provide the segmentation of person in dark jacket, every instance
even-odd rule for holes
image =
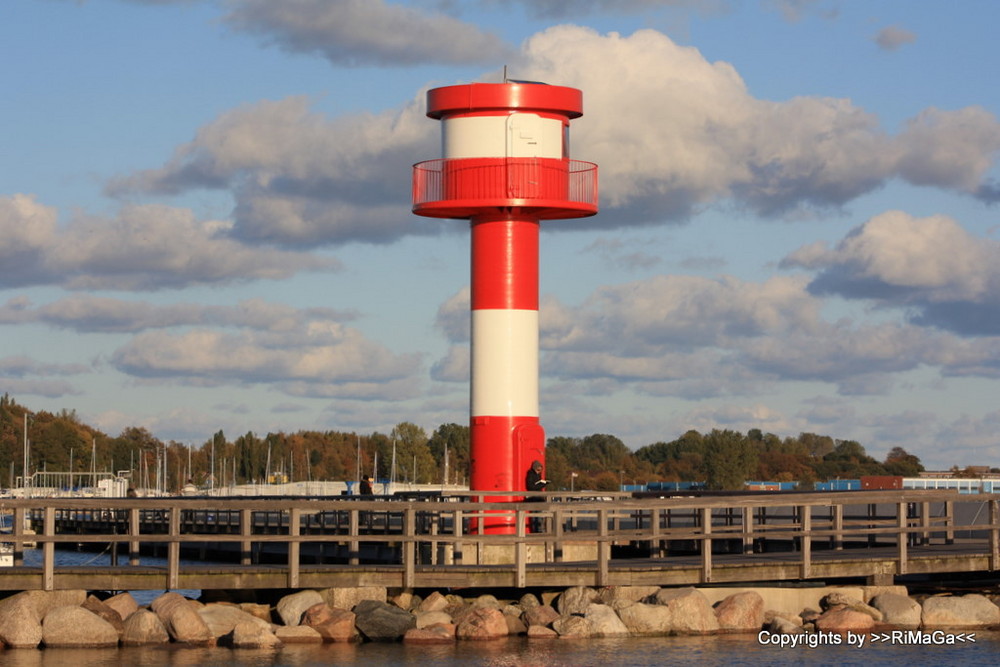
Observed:
[[[549,480],[542,478],[542,465],[539,460],[534,460],[526,474],[525,483],[525,487],[526,491],[544,492]],[[542,532],[544,519],[536,517],[530,520],[529,527],[530,532]],[[538,496],[533,496],[526,499],[529,502],[542,502],[545,498]]]
[[[364,475],[361,480],[359,490],[359,495],[373,495],[372,479],[369,475]]]

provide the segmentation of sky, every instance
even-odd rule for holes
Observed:
[[[995,35],[1000,3],[875,0],[5,0],[0,8],[0,389],[33,410],[69,410],[110,435],[141,425],[161,439],[198,445],[215,433],[327,430],[387,433],[397,423],[467,423],[469,406],[469,223],[411,215],[411,164],[440,157],[440,124],[425,117],[425,92],[432,87],[512,77],[583,90],[585,115],[572,123],[572,157],[600,165],[600,214],[589,219],[544,222],[541,239],[540,412],[548,436],[616,435],[634,449],[696,430],[757,428],[784,437],[810,432],[857,441],[878,458],[901,446],[932,468],[1000,464],[1000,96]]]

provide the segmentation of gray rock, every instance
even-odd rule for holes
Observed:
[[[621,601],[636,602],[655,596],[660,590],[660,586],[613,586],[602,589],[599,593],[599,601],[604,604],[612,606]]]
[[[904,628],[916,628],[920,626],[922,609],[920,604],[907,596],[893,593],[887,592],[876,595],[870,602],[872,607],[880,611],[883,618],[883,622]]]
[[[275,648],[282,646],[282,642],[270,631],[270,628],[263,628],[257,623],[250,621],[244,621],[236,624],[232,631],[232,645],[236,648],[252,648],[256,649]]]
[[[443,611],[449,606],[449,602],[447,598],[439,592],[434,591],[421,601],[417,609],[421,612],[438,612]]]
[[[800,625],[784,617],[776,616],[767,625],[767,630],[773,634],[801,634],[806,631]]]
[[[921,620],[924,627],[985,627],[1000,623],[1000,608],[984,596],[976,594],[971,594],[960,597],[950,596],[931,597],[925,600],[923,604]]]
[[[105,605],[117,612],[123,621],[129,617],[133,613],[138,610],[139,606],[137,602],[129,592],[124,592],[111,597],[104,601]]]
[[[29,592],[23,592],[4,599],[0,601],[0,640],[7,646],[14,648],[36,648],[42,640],[42,628],[35,601]]]
[[[233,632],[236,626],[241,623],[250,623],[270,633],[272,628],[269,623],[247,613],[234,605],[215,603],[210,603],[196,611],[207,625],[212,636],[218,639]]]
[[[569,588],[562,592],[559,596],[555,607],[561,615],[580,614],[585,613],[587,606],[592,603],[598,601],[598,593],[593,589],[586,587],[579,586]]]
[[[128,646],[136,646],[169,643],[170,639],[169,634],[156,613],[146,609],[138,609],[125,619],[123,632],[121,638],[122,644]]]
[[[443,611],[427,611],[423,612],[418,612],[415,616],[415,628],[422,629],[435,624],[441,623],[448,624],[452,623],[452,619],[450,615]]]
[[[535,595],[530,593],[525,593],[520,599],[518,603],[521,607],[525,611],[531,608],[536,607],[541,605],[541,603]]]
[[[383,586],[359,586],[357,587],[343,587],[324,589],[322,593],[324,601],[332,607],[352,611],[356,605],[363,601],[387,602],[387,589]]]
[[[562,638],[588,638],[594,636],[594,631],[591,622],[583,616],[575,615],[563,615],[553,622],[552,627],[558,634]]]
[[[124,629],[124,622],[119,613],[98,599],[96,596],[90,595],[81,606],[83,608],[95,614],[113,626],[120,637]]]
[[[324,640],[323,636],[316,630],[307,626],[299,625],[301,626],[277,626],[274,630],[275,636],[284,644],[317,643],[322,643]]]
[[[416,622],[415,617],[408,612],[387,603],[373,600],[362,600],[353,608],[356,615],[356,627],[366,638],[372,641],[393,641],[400,640],[410,628],[415,627]]]
[[[524,620],[528,627],[536,626],[549,627],[560,616],[558,612],[549,605],[541,605],[526,610],[523,615]]]
[[[173,640],[180,643],[195,644],[202,644],[210,642],[213,638],[208,627],[202,619],[197,610],[202,605],[196,605],[176,592],[167,592],[158,597],[151,603],[150,608],[158,616]]]
[[[80,606],[62,606],[50,610],[42,621],[42,642],[48,648],[71,648],[114,647],[118,645],[119,635],[115,627],[92,612]]]
[[[662,589],[655,597],[657,604],[670,607],[673,612],[672,630],[679,633],[694,634],[717,632],[720,628],[718,620],[705,595],[693,588],[683,588],[679,589]]]
[[[590,623],[592,636],[608,637],[625,636],[629,635],[629,630],[612,607],[604,604],[590,604],[583,617]]]
[[[317,591],[313,590],[304,590],[284,596],[280,599],[276,606],[276,610],[284,625],[289,626],[295,626],[300,625],[303,613],[308,609],[314,605],[324,603],[324,596]]]
[[[671,633],[673,621],[673,610],[668,606],[640,603],[635,603],[616,610],[619,616],[632,635],[665,635]]]

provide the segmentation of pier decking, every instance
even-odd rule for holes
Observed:
[[[0,506],[13,530],[0,540],[14,545],[14,566],[0,569],[0,590],[61,589],[266,589],[376,585],[394,588],[499,588],[636,585],[690,585],[862,578],[874,583],[890,583],[900,575],[987,572],[1000,570],[1000,495],[969,496],[950,491],[874,491],[821,493],[762,493],[689,497],[635,498],[625,494],[549,494],[544,503],[480,503],[467,496],[445,495],[417,499],[289,498],[258,500],[202,498],[6,500]],[[57,547],[107,548],[114,545],[118,564],[70,567],[55,564]],[[484,517],[494,518],[502,512],[513,518],[513,535],[480,533]],[[23,553],[30,543],[42,552],[41,567],[24,566]],[[150,566],[147,554],[164,555],[165,565]]]

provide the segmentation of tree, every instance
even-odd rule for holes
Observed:
[[[706,484],[708,489],[725,490],[734,490],[743,488],[747,479],[755,472],[757,465],[757,452],[753,445],[740,433],[729,430],[722,431],[715,429],[705,437],[705,466],[707,474]]]
[[[447,484],[455,480],[468,479],[470,456],[470,430],[468,426],[452,423],[440,425],[433,433],[427,443],[430,452],[439,468],[444,473],[445,452],[447,451],[448,469],[449,479],[443,482]]]
[[[884,462],[886,470],[889,474],[907,477],[914,477],[924,471],[924,467],[918,457],[909,453],[903,448],[898,446],[891,449],[887,455]]]

